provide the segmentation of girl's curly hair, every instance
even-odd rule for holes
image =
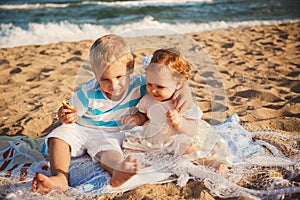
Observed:
[[[160,49],[156,50],[153,54],[153,56],[150,62],[150,64],[159,64],[167,66],[183,76],[185,79],[189,79],[190,75],[191,65],[186,60],[176,49],[172,48],[167,48],[169,49]]]

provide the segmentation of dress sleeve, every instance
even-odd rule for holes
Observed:
[[[142,113],[147,113],[147,108],[146,104],[147,106],[146,100],[147,102],[147,96],[146,95],[142,97],[138,105],[138,110]]]

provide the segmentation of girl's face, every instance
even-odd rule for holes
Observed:
[[[101,77],[99,78],[98,79],[102,91],[109,99],[114,100],[119,100],[122,96],[127,90],[130,82],[130,74],[127,67],[128,60],[119,60],[121,61],[116,61],[114,62],[109,66],[107,68],[103,73]]]
[[[146,87],[147,91],[155,100],[160,102],[165,101],[171,99],[175,91],[179,86],[179,82],[175,80],[170,71],[164,71],[163,73],[158,71],[147,70],[146,73]]]

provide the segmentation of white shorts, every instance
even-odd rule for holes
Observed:
[[[74,123],[75,124],[63,124],[52,131],[46,138],[46,144],[48,143],[48,139],[53,137],[58,138],[66,142],[70,146],[71,150],[71,156],[76,157],[80,156],[86,153],[88,153],[94,162],[99,162],[99,158],[100,157],[96,158],[96,154],[103,151],[112,150],[118,151],[123,156],[123,152],[121,148],[121,144],[125,137],[123,132],[112,132],[108,133],[100,130],[84,127]]]

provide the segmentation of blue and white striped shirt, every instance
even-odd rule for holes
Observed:
[[[125,126],[119,122],[122,115],[128,114],[137,108],[135,107],[139,102],[141,98],[145,95],[146,91],[146,80],[144,76],[132,75],[130,77],[130,83],[128,89],[118,101],[113,101],[107,98],[102,92],[99,82],[95,78],[88,82],[82,85],[80,89],[76,92],[70,100],[70,103],[77,107],[79,119],[76,123],[80,125],[88,127],[102,130],[106,132],[112,132],[119,131],[125,128]]]

